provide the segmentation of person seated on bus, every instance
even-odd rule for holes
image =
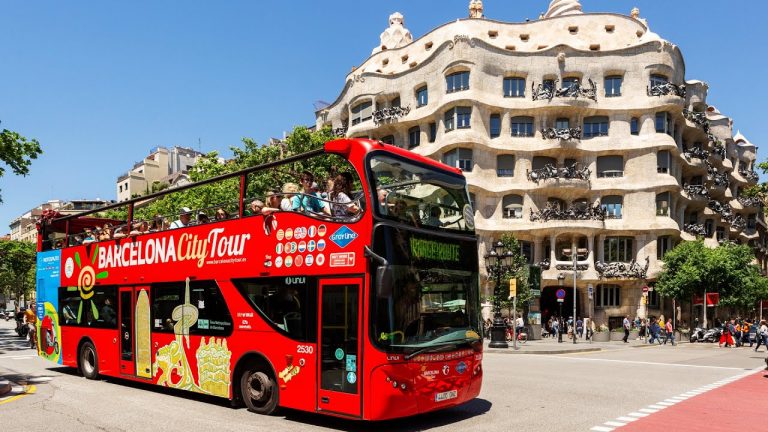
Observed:
[[[197,222],[196,222],[198,225],[203,224],[209,223],[210,219],[208,215],[204,212],[203,211],[199,211],[197,215]]]
[[[249,205],[248,209],[245,210],[244,215],[247,216],[254,216],[262,214],[262,210],[265,206],[263,202],[258,199],[254,199]]]
[[[295,195],[292,199],[292,209],[295,211],[304,211],[316,213],[323,213],[329,215],[331,214],[329,206],[323,203],[312,189],[312,187],[314,180],[314,175],[308,171],[304,171],[300,177],[300,181],[303,193]]]
[[[75,304],[76,300],[71,299],[66,302],[62,310],[64,320],[64,324],[72,324],[76,323],[77,317],[75,310],[76,310]]]
[[[392,207],[391,215],[403,222],[412,224],[415,226],[419,226],[417,219],[412,211],[408,207],[404,200],[397,200],[393,208]]]
[[[280,205],[280,210],[285,211],[292,211],[293,209],[292,200],[295,194],[298,193],[299,189],[298,184],[290,182],[284,185],[282,189],[283,195]]]
[[[106,298],[100,312],[100,318],[106,323],[112,325],[116,324],[116,313],[114,308],[112,305],[112,301],[108,298]]]
[[[225,209],[220,207],[216,210],[215,215],[215,220],[218,221],[226,220],[230,218],[229,214]]]
[[[121,225],[116,228],[113,235],[113,238],[116,239],[125,237],[129,235],[129,229],[127,224],[123,225]]]
[[[167,224],[162,215],[156,214],[153,218],[150,226],[149,229],[150,232],[158,232],[163,230],[167,228]]]
[[[82,244],[86,244],[95,242],[97,239],[93,232],[93,230],[89,228],[84,228],[84,231]]]
[[[425,225],[435,227],[441,227],[444,225],[440,218],[442,212],[441,208],[437,206],[430,207],[430,213],[429,217],[425,220]]]
[[[192,210],[187,207],[182,207],[179,218],[170,224],[169,229],[173,229],[185,227],[190,226],[191,220],[191,216]]]
[[[261,211],[263,215],[268,215],[280,210],[281,204],[282,194],[277,191],[268,191],[266,199],[266,204]]]
[[[99,241],[103,241],[112,239],[112,225],[108,223],[105,223],[99,234],[98,239]]]
[[[132,235],[136,235],[143,234],[149,232],[149,226],[147,222],[148,221],[140,221],[135,223],[134,222],[132,229],[129,234]]]
[[[380,213],[385,216],[390,213],[389,205],[387,200],[388,200],[389,191],[379,188],[381,189],[377,189],[377,194],[379,209]]]
[[[351,199],[349,195],[351,194],[350,188],[346,178],[340,174],[334,178],[333,185],[333,189],[330,194],[332,211],[331,212],[334,217],[346,218],[354,215],[358,213],[360,209]]]

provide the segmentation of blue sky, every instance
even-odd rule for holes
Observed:
[[[386,26],[389,14],[397,10],[404,14],[406,26],[416,39],[443,23],[467,16],[469,0],[369,1],[149,1],[118,2],[82,1],[7,1],[0,2],[0,126],[39,140],[45,152],[32,166],[28,177],[3,176],[0,181],[4,203],[0,205],[0,234],[10,231],[6,224],[23,212],[50,199],[115,198],[115,180],[154,147],[179,145],[230,155],[229,147],[238,145],[244,136],[262,143],[298,125],[314,124],[313,101],[333,101],[343,87],[345,75],[369,56]],[[686,0],[583,0],[584,12],[628,13],[636,5],[652,30],[681,48],[686,62],[686,78],[706,81],[710,85],[708,102],[735,120],[735,126],[759,147],[767,138],[762,77],[768,71],[765,50],[768,33],[760,2],[744,0],[722,2]],[[548,0],[485,0],[485,14],[492,19],[517,22],[535,18],[548,7]],[[766,158],[763,147],[757,157]]]

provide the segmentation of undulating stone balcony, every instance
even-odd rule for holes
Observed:
[[[685,89],[685,85],[678,85],[666,82],[668,83],[661,83],[646,87],[648,96],[667,96],[671,95],[674,96],[685,97],[686,92]]]

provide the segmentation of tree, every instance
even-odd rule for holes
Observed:
[[[25,176],[29,173],[29,168],[33,159],[36,159],[42,152],[39,142],[35,139],[29,140],[17,133],[4,128],[0,134],[0,160],[12,170],[14,174]],[[5,174],[5,167],[0,166],[0,178]],[[2,203],[2,198],[0,195],[0,203]]]
[[[0,287],[7,297],[12,297],[18,302],[22,296],[26,296],[34,290],[35,286],[34,278],[36,258],[36,247],[33,243],[17,241],[0,241]]]
[[[664,270],[659,274],[655,289],[663,296],[689,300],[694,295],[703,295],[704,291],[719,293],[721,306],[742,310],[752,309],[759,299],[765,298],[768,293],[768,280],[760,274],[759,269],[753,264],[754,256],[749,246],[726,243],[713,249],[705,247],[702,240],[681,243],[664,256]]]
[[[512,252],[512,257],[508,259],[510,262],[509,271],[501,277],[501,281],[508,281],[513,278],[517,278],[516,299],[518,307],[525,307],[532,298],[529,280],[529,270],[526,257],[522,254],[519,242],[514,235],[505,232],[500,240],[504,247],[503,250],[507,250]],[[513,301],[508,299],[508,295],[504,294],[504,290],[501,289],[502,294],[501,303],[501,307],[511,310],[513,306]]]

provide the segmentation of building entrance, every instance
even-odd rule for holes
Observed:
[[[555,285],[542,288],[542,294],[540,299],[542,319],[542,325],[544,325],[551,317],[559,315],[561,310],[560,304],[557,300],[556,294],[559,289],[563,289],[565,292],[565,297],[562,306],[562,314],[566,319],[573,314],[573,287],[561,286]],[[581,316],[581,311],[577,301],[577,316]],[[579,294],[577,289],[577,291],[577,297]]]

